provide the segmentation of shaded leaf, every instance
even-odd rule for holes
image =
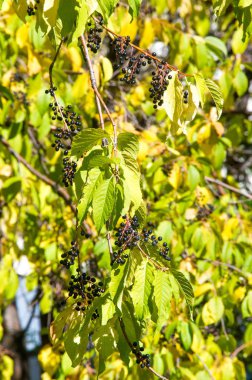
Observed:
[[[105,180],[96,187],[94,194],[92,203],[93,209],[93,218],[96,227],[99,231],[110,217],[113,209],[115,198],[114,200],[114,195],[115,189],[113,177]]]

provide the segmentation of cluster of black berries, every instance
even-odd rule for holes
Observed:
[[[122,265],[126,262],[124,260],[128,258],[128,254],[126,254],[122,255],[124,251],[128,249],[132,249],[137,245],[141,238],[138,232],[139,225],[138,218],[135,216],[131,219],[125,215],[121,217],[126,221],[121,223],[119,228],[115,230],[117,231],[115,235],[117,239],[114,244],[119,248],[118,251],[113,253],[113,258],[111,264],[112,266],[114,262],[115,262]]]
[[[169,255],[169,251],[170,251],[167,243],[165,242],[161,243],[162,239],[161,235],[157,237],[153,234],[153,230],[151,229],[144,228],[142,231],[143,237],[143,241],[146,243],[150,243],[152,246],[157,247],[159,255],[163,258],[168,261],[171,261],[171,257]]]
[[[206,220],[209,216],[214,210],[214,209],[213,205],[209,204],[202,206],[198,208],[197,214],[196,216],[197,220]]]
[[[95,53],[99,50],[100,46],[102,40],[100,34],[101,34],[103,30],[101,26],[103,24],[103,20],[101,19],[99,22],[100,25],[99,26],[94,23],[91,21],[88,22],[88,41],[87,45],[93,53]]]
[[[183,93],[183,100],[184,104],[188,104],[188,97],[189,93],[188,90],[185,90]]]
[[[73,266],[76,257],[78,257],[79,253],[79,247],[77,241],[72,241],[71,244],[71,249],[68,251],[64,252],[61,256],[60,264],[64,265],[68,270],[72,264]]]
[[[116,58],[117,62],[118,63],[114,64],[114,69],[116,69],[120,68],[126,60],[128,60],[129,56],[128,58],[127,52],[130,42],[130,36],[122,37],[121,36],[116,38],[110,42],[110,46],[112,46],[112,50],[114,51]]]
[[[127,66],[123,67],[122,72],[125,75],[119,80],[124,81],[128,84],[132,84],[132,85],[136,84],[136,75],[140,73],[142,67],[144,67],[148,64],[151,64],[152,60],[148,56],[144,54],[140,54],[139,56],[133,57],[130,58]]]
[[[20,91],[13,91],[13,94],[16,100],[21,103],[25,106],[28,106],[29,105],[29,101],[27,99],[27,94],[25,92],[18,90]]]
[[[157,251],[162,258],[170,262],[169,250],[168,243],[164,242],[160,245],[162,240],[161,236],[156,237],[150,227],[154,227],[153,222],[148,222],[146,227],[139,231],[139,222],[137,216],[132,217],[134,218],[129,218],[125,215],[121,217],[125,220],[120,225],[115,235],[117,239],[114,244],[118,247],[117,251],[113,252],[113,256],[111,264],[112,265],[115,263],[123,265],[128,257],[128,254],[123,252],[132,249],[138,245],[142,243],[146,244],[150,244],[157,249]]]
[[[209,336],[207,335],[211,334],[216,337],[219,335],[219,331],[218,326],[217,326],[213,324],[206,326],[204,326],[203,332],[204,336]]]
[[[69,296],[76,300],[76,304],[75,311],[84,311],[88,309],[93,302],[95,298],[100,297],[103,292],[104,294],[103,282],[99,281],[94,277],[92,277],[86,273],[81,273],[83,274],[78,273],[77,275],[72,275],[69,284],[68,290]],[[97,308],[92,315],[93,320],[99,318],[99,314]]]
[[[64,127],[58,127],[54,133],[55,140],[52,146],[57,151],[64,149],[64,155],[67,155],[69,150],[70,151],[73,138],[77,133],[81,131],[82,128],[81,117],[72,111],[72,107],[70,104],[66,107],[61,106],[60,108],[56,103],[50,103],[49,106],[53,112],[52,120],[64,121]]]
[[[37,3],[34,5],[32,4],[27,7],[27,12],[28,16],[36,15],[35,14],[37,9],[37,5],[36,4],[38,4],[40,3],[40,0],[35,0],[35,3]]]
[[[86,237],[84,238],[89,239],[92,235],[91,234],[87,232],[81,227],[81,230],[80,235]]]
[[[74,161],[70,160],[70,158],[68,157],[64,157],[63,160],[63,185],[64,183],[65,187],[72,186],[73,184],[74,177],[77,169],[77,163]]]
[[[54,87],[50,87],[50,88],[45,90],[45,94],[49,94],[53,97],[55,95],[55,91],[57,91],[57,87],[53,86]]]
[[[144,349],[144,347],[140,347],[138,342],[133,342],[132,347],[133,345],[132,351],[133,353],[136,357],[136,363],[141,365],[139,366],[142,368],[143,368],[147,367],[148,369],[151,365],[150,360],[150,356],[149,354],[145,354],[143,353]]]
[[[151,86],[149,90],[150,94],[150,98],[152,98],[153,105],[154,109],[158,109],[156,108],[164,103],[162,99],[165,91],[166,90],[170,80],[172,79],[172,76],[164,60],[162,63],[158,64],[157,67],[157,71],[153,71],[152,73],[152,77]]]

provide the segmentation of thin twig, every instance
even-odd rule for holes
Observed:
[[[233,359],[243,350],[250,346],[251,344],[252,346],[252,340],[251,340],[248,342],[243,344],[237,348],[231,353],[230,358]]]
[[[164,267],[160,265],[153,259],[147,254],[145,253],[139,244],[137,244],[138,249],[139,249],[143,256],[147,258],[156,268],[157,269],[163,271],[163,272],[168,271],[169,271],[169,268],[165,267]]]
[[[131,349],[132,351],[134,347],[133,345],[130,341],[127,335],[124,323],[122,319],[123,318],[119,318],[119,323],[123,334],[127,343]],[[146,369],[153,373],[155,375],[159,378],[163,380],[168,380],[168,378],[163,376],[158,373],[151,367],[146,367]]]
[[[244,277],[247,277],[247,275],[241,270],[235,266],[231,264],[227,263],[217,260],[213,260],[205,258],[197,258],[197,260],[199,260],[207,262],[212,264],[216,266],[225,266],[232,270],[237,272]]]
[[[206,364],[200,356],[196,353],[195,354],[195,355],[202,364],[204,368],[209,375],[212,380],[216,380],[215,379],[210,370]]]
[[[82,48],[82,52],[87,63],[89,71],[91,83],[93,89],[95,93],[95,97],[100,121],[101,127],[104,131],[104,122],[102,113],[101,104],[99,97],[97,93],[98,92],[97,87],[97,85],[95,75],[92,64],[89,54],[88,48],[83,34],[82,36],[81,34],[80,39]]]
[[[17,161],[21,163],[33,174],[38,178],[51,187],[65,202],[71,209],[74,214],[76,213],[76,208],[74,204],[73,204],[70,196],[66,190],[50,178],[43,174],[38,171],[34,168],[18,153],[14,150],[4,138],[0,138],[0,142],[5,146],[11,155],[15,157]],[[89,226],[85,223],[83,223],[84,226],[88,233],[91,233],[91,230]]]
[[[225,336],[226,340],[229,340],[229,336],[228,336],[225,324],[224,318],[222,316],[221,320],[221,324],[223,332]]]
[[[232,186],[225,183],[217,179],[206,176],[205,175],[205,180],[208,182],[213,183],[217,185],[221,186],[233,192],[243,196],[251,200],[252,200],[252,195],[249,194]]]

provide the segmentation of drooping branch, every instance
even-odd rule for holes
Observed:
[[[131,349],[132,351],[134,347],[133,345],[130,341],[128,336],[126,332],[125,326],[123,321],[122,318],[119,318],[119,322],[122,332],[127,343]],[[170,380],[167,377],[163,376],[155,371],[152,367],[146,367],[146,369],[153,373],[156,376],[160,379],[165,380]]]
[[[138,51],[148,57],[160,64],[162,64],[162,60],[157,57],[149,52],[130,42],[129,45],[130,46],[134,49]],[[179,70],[174,66],[170,64],[166,63],[166,66],[171,70],[175,71],[182,77],[193,77],[193,75],[182,72]],[[104,30],[105,30],[113,36],[116,37],[123,37],[117,33],[113,31],[103,24],[102,26]],[[100,22],[94,17],[92,18],[96,21],[94,22]]]
[[[74,214],[76,214],[76,207],[72,202],[71,198],[67,191],[50,178],[47,176],[41,173],[29,164],[20,154],[16,152],[4,138],[0,138],[0,142],[4,145],[9,152],[17,161],[21,163],[33,174],[42,181],[51,187],[65,202],[71,209]],[[90,227],[85,223],[83,223],[84,226],[88,233],[91,233]]]
[[[231,353],[230,358],[233,359],[242,351],[252,345],[252,340],[250,340],[250,341],[243,344],[238,347]]]
[[[213,183],[217,185],[227,189],[233,192],[243,196],[249,199],[250,200],[252,200],[252,195],[247,193],[221,181],[217,179],[211,177],[205,176],[205,180],[210,183]]]

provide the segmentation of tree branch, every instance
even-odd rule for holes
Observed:
[[[130,42],[129,45],[130,46],[136,50],[144,54],[145,55],[158,63],[162,63],[162,60],[153,55],[149,52]],[[180,76],[189,77],[193,77],[193,75],[182,72],[179,70],[174,66],[170,64],[166,63],[166,65],[169,69],[177,72]],[[113,31],[104,25],[101,27],[109,33],[116,37],[122,37],[122,36]],[[94,17],[92,18],[96,21],[94,22],[100,22]]]
[[[50,178],[43,174],[38,171],[29,164],[20,154],[16,152],[4,138],[0,138],[0,142],[6,147],[9,152],[17,161],[21,163],[33,174],[42,181],[51,187],[65,202],[71,209],[74,214],[76,214],[76,207],[72,202],[71,198],[67,191]],[[85,223],[83,223],[84,226],[88,233],[91,233],[90,227]]]
[[[250,346],[251,344],[252,346],[252,340],[248,342],[243,344],[237,348],[231,353],[230,358],[233,359],[243,350]]]
[[[252,200],[252,195],[249,194],[232,186],[225,183],[217,179],[206,176],[205,175],[205,180],[208,182],[213,183],[217,185],[221,186],[233,192],[243,196],[249,199],[250,200]]]
[[[237,272],[241,275],[246,278],[247,276],[242,270],[231,264],[227,263],[217,260],[213,260],[205,258],[197,258],[197,261],[204,261],[213,264],[215,266],[225,266],[230,269]]]

